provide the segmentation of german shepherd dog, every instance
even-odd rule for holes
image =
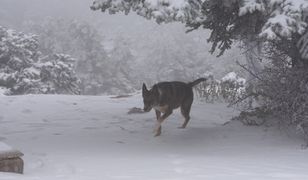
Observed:
[[[143,82],[142,93],[144,105],[144,111],[147,112],[151,111],[152,107],[155,111],[157,120],[157,126],[154,130],[155,136],[159,136],[161,133],[161,125],[164,120],[170,115],[171,115],[174,109],[181,108],[181,112],[185,119],[184,123],[180,128],[185,128],[190,119],[190,115],[191,106],[193,102],[193,92],[192,87],[198,84],[203,81],[208,80],[205,78],[201,78],[189,83],[180,82],[176,81],[168,82],[160,82],[156,84],[149,90]],[[162,112],[164,114],[161,116]]]

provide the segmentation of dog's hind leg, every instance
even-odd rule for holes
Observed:
[[[157,120],[159,120],[161,116],[161,112],[157,110],[155,110]]]
[[[181,112],[185,119],[185,120],[182,126],[178,128],[182,128],[184,129],[187,125],[190,119],[190,115],[189,115],[190,113],[192,102],[191,103],[187,103],[182,105],[181,108]]]
[[[155,136],[154,134],[155,137],[160,135],[161,133],[161,125],[164,120],[170,115],[172,114],[172,110],[168,110],[167,112],[162,115],[164,116],[159,117],[157,120],[158,123],[157,124],[156,129],[155,127],[154,132],[156,132]],[[157,112],[156,114],[158,114]]]

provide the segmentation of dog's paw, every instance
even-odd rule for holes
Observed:
[[[161,134],[161,126],[160,126],[156,128],[155,127],[154,132],[155,133],[154,137],[160,136]]]
[[[157,129],[155,127],[153,130],[153,133],[156,133],[157,131]]]
[[[154,136],[155,137],[160,136],[161,135],[161,131],[157,131]]]
[[[154,128],[154,132],[160,131],[158,130],[161,129],[161,123],[157,123]]]

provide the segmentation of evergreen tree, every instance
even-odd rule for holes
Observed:
[[[37,63],[40,54],[38,50],[38,42],[35,35],[27,35],[23,33],[18,33],[14,31],[0,26],[0,86],[6,87],[9,90],[8,94],[18,94],[29,93],[36,85],[39,80],[39,70],[35,68],[35,63]]]
[[[114,76],[108,64],[110,60],[102,44],[102,38],[94,27],[85,22],[80,22],[75,20],[71,21],[60,19],[47,18],[42,23],[28,22],[26,25],[30,31],[33,31],[38,34],[41,43],[40,48],[43,54],[69,54],[76,59],[75,63],[76,71],[81,80],[80,86],[82,94],[91,95],[95,95],[110,92],[108,89],[110,84],[109,82]],[[112,81],[120,81],[115,79]]]
[[[138,14],[149,19],[153,18],[160,22],[180,21],[186,24],[190,31],[201,27],[212,31],[208,41],[212,43],[211,52],[214,52],[217,48],[221,50],[220,55],[226,50],[230,48],[233,42],[239,40],[243,40],[249,52],[248,59],[256,60],[258,58],[252,57],[253,52],[259,52],[254,49],[250,52],[250,48],[262,46],[257,42],[264,41],[270,42],[274,40],[274,44],[279,49],[286,52],[292,59],[295,64],[299,64],[298,61],[304,63],[305,61],[298,56],[299,51],[296,45],[300,38],[307,29],[306,15],[306,11],[308,4],[307,0],[267,0],[263,1],[255,0],[190,0],[168,1],[168,2],[156,0],[157,1],[119,1],[95,0],[91,8],[94,10],[100,10],[104,12],[107,10],[111,13],[123,12],[128,13],[133,10]]]
[[[75,72],[74,64],[75,59],[71,58],[69,55],[61,54],[56,54],[52,56],[48,56],[40,60],[40,61],[37,66],[38,66],[41,72],[40,71],[40,76],[41,80],[40,81],[39,90],[41,93],[50,94],[80,94],[79,84],[80,82]]]
[[[34,94],[43,93],[63,93],[72,94],[70,93],[78,94],[78,79],[75,74],[73,68],[73,60],[67,55],[56,55],[52,58],[46,58],[42,59],[40,51],[38,49],[39,43],[35,35],[31,35],[20,32],[18,33],[13,30],[5,28],[0,26],[0,86],[8,89],[7,94],[16,95],[32,93]]]
[[[134,61],[135,57],[133,56],[132,51],[130,48],[130,45],[128,40],[123,38],[124,37],[119,37],[114,40],[114,46],[110,52],[109,55],[110,58],[108,62],[108,73],[111,73],[107,76],[110,77],[106,81],[109,93],[130,93],[134,91],[135,90],[133,86],[136,85],[136,71],[135,73],[132,67],[135,62]]]

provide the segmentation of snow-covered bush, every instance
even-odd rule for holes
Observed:
[[[303,132],[308,135],[307,127],[308,123],[308,71],[307,64],[299,62],[300,55],[289,57],[290,53],[278,46],[280,39],[274,41],[270,44],[266,44],[263,51],[264,51],[263,61],[267,62],[262,70],[257,74],[250,70],[248,66],[241,66],[249,72],[254,79],[255,83],[254,86],[248,86],[249,90],[245,91],[242,97],[236,103],[250,103],[250,105],[246,107],[237,119],[245,122],[248,124],[253,124],[257,125],[256,120],[262,123],[275,119],[278,124],[289,127],[291,126],[299,128]]]
[[[266,112],[270,112],[270,114],[275,116],[279,123],[279,124],[287,126],[294,126],[299,127],[304,130],[308,133],[307,129],[308,121],[308,73],[307,68],[289,67],[283,67],[276,66],[272,67],[268,67],[263,70],[262,74],[258,76],[259,80],[256,86],[252,95],[259,100],[259,105],[258,109],[263,109],[263,113]]]
[[[209,82],[204,82],[194,88],[196,96],[207,102],[213,103],[213,102],[217,101],[221,101],[221,90],[220,81],[216,80],[212,80]]]
[[[224,99],[228,102],[232,103],[233,102],[237,99],[242,96],[242,95],[245,91],[245,86],[246,80],[243,78],[239,77],[236,73],[232,72],[231,72],[222,78],[220,84],[221,94],[223,98]]]
[[[238,98],[242,97],[245,92],[245,79],[240,77],[234,72],[231,72],[226,75],[220,80],[216,80],[213,76],[209,76],[208,80],[195,87],[196,94],[207,102],[222,101],[226,102],[231,103],[235,102]]]

